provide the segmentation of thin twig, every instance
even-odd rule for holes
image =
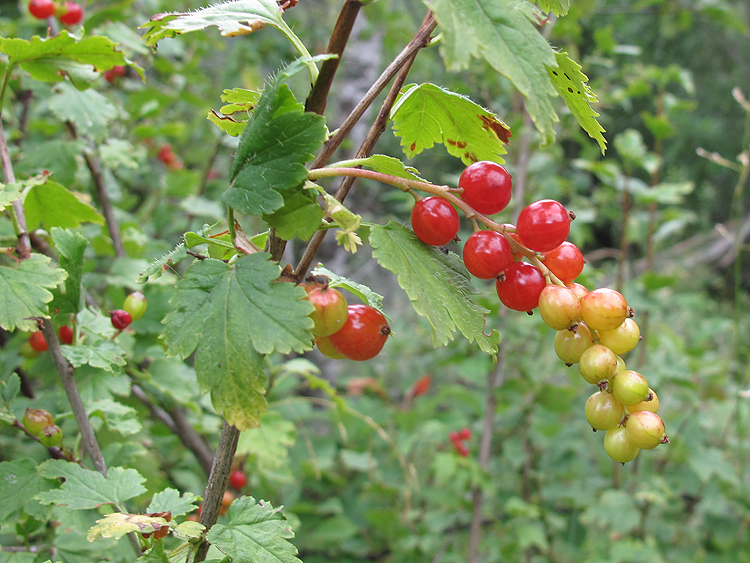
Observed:
[[[420,49],[426,45],[436,25],[432,12],[428,12],[416,36],[386,69],[335,134],[329,141],[324,150],[311,164],[311,170],[324,166],[338,146],[364,112],[391,79],[394,73],[398,73],[376,119],[370,128],[357,153],[357,159],[368,155],[384,130],[392,106],[405,81],[412,64]],[[312,237],[295,270],[295,275],[304,277],[326,235],[327,230],[319,230]],[[334,197],[339,201],[344,201],[354,181],[354,177],[348,177],[341,182]]]
[[[96,190],[97,199],[101,207],[114,249],[115,256],[119,258],[126,257],[126,253],[122,239],[118,223],[114,213],[114,209],[107,191],[103,173],[101,163],[95,151],[93,141],[87,139],[88,146],[83,151],[83,156],[92,177]],[[69,121],[66,124],[73,138],[79,138],[78,132],[73,122]]]
[[[95,469],[105,476],[107,475],[107,468],[98,443],[84,406],[73,375],[73,369],[64,356],[55,330],[49,319],[43,319],[41,329],[48,346],[48,350],[59,375],[70,404],[81,435],[83,447],[91,459]]]
[[[12,214],[13,222],[18,241],[17,247],[19,258],[23,261],[31,256],[31,248],[30,239],[25,217],[25,212],[20,198],[12,202]],[[6,185],[15,182],[16,180],[11,160],[4,128],[0,118],[0,159],[2,165]]]

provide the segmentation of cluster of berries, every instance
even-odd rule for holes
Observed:
[[[182,160],[179,157],[173,150],[170,144],[166,143],[160,147],[157,157],[167,168],[176,170],[184,167]]]
[[[22,422],[24,429],[32,436],[36,437],[43,446],[50,447],[60,446],[63,436],[62,430],[56,425],[53,416],[47,411],[43,409],[31,409],[27,407]]]
[[[574,289],[557,286],[546,286],[540,298],[539,309],[544,322],[557,331],[554,344],[558,357],[569,366],[576,363],[584,380],[599,387],[598,391],[591,395],[585,405],[586,419],[594,430],[606,431],[604,442],[605,451],[614,460],[625,463],[634,459],[641,449],[654,449],[657,445],[669,442],[662,419],[656,413],[659,407],[658,397],[641,374],[627,368],[621,356],[632,350],[641,339],[640,330],[624,297],[618,291],[608,288],[601,288],[589,292],[577,284]]]
[[[80,23],[83,18],[83,9],[81,5],[72,1],[67,1],[60,3],[50,0],[30,0],[28,8],[31,15],[35,18],[45,20],[50,17],[55,16],[65,25],[75,25]]]
[[[459,431],[452,431],[449,433],[449,437],[457,453],[466,458],[469,454],[468,446],[464,443],[471,438],[471,430],[468,428],[464,428]]]
[[[659,400],[639,373],[625,368],[624,361],[618,355],[630,351],[640,341],[640,332],[624,297],[614,289],[604,288],[591,291],[574,281],[582,271],[585,262],[579,249],[567,240],[574,215],[556,200],[544,199],[532,203],[521,210],[516,225],[496,223],[485,217],[502,211],[511,200],[512,178],[503,167],[493,162],[481,161],[466,167],[459,180],[460,201],[454,198],[478,228],[465,242],[462,253],[465,266],[470,273],[480,279],[495,279],[498,298],[509,309],[530,312],[538,307],[543,321],[558,332],[554,341],[556,353],[568,366],[578,362],[583,379],[601,388],[586,403],[586,418],[595,430],[606,430],[605,449],[610,457],[623,463],[635,458],[640,449],[650,449],[668,441],[662,420],[656,413]],[[426,244],[441,245],[455,239],[459,229],[459,216],[447,197],[434,196],[418,199],[411,213],[412,227],[417,237]],[[479,231],[477,219],[491,229]]]
[[[142,317],[147,308],[147,302],[143,293],[139,292],[133,292],[126,297],[123,303],[123,308],[110,311],[109,313],[113,327],[119,331],[121,331],[128,327],[132,322]],[[41,331],[36,331],[30,335],[28,341],[21,350],[22,355],[32,358],[43,352],[48,351],[48,345]],[[72,327],[65,325],[60,327],[58,331],[60,342],[67,345],[72,345],[75,337],[75,333]]]
[[[329,280],[322,276],[311,276],[301,286],[306,290],[308,301],[314,305],[315,309],[310,315],[314,322],[312,332],[315,337],[314,343],[322,354],[330,358],[339,359],[345,358],[358,361],[366,361],[376,356],[382,349],[391,331],[386,319],[382,313],[375,308],[368,305],[360,304],[348,305],[342,293],[329,286]]]

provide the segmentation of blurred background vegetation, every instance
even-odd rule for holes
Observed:
[[[316,353],[279,362],[264,428],[247,432],[239,456],[251,480],[243,493],[286,507],[302,562],[381,562],[737,563],[750,561],[750,264],[750,195],[745,184],[750,166],[750,7],[745,0],[572,0],[569,15],[548,21],[541,32],[580,62],[600,103],[596,106],[609,146],[604,156],[561,105],[557,143],[542,148],[517,93],[482,61],[463,73],[447,73],[435,48],[420,52],[408,82],[432,82],[466,95],[497,114],[514,132],[506,162],[517,186],[511,208],[500,220],[511,221],[524,205],[539,198],[557,198],[577,214],[570,235],[589,261],[579,281],[590,288],[606,286],[620,289],[634,309],[645,340],[625,359],[657,388],[671,444],[643,453],[625,468],[611,462],[585,420],[582,408],[592,389],[553,354],[553,332],[534,316],[500,310],[492,284],[477,283],[479,301],[491,310],[486,328],[500,330],[503,339],[497,363],[463,340],[433,350],[428,324],[416,315],[392,275],[371,259],[368,248],[347,256],[329,240],[317,258],[330,269],[382,293],[395,335],[377,359],[363,364],[330,361]],[[215,29],[162,41],[155,53],[143,46],[134,30],[157,12],[200,6],[197,2],[144,0],[89,2],[86,29],[112,37],[147,71],[145,84],[133,74],[99,85],[102,120],[85,133],[98,145],[128,254],[115,260],[107,233],[92,225],[86,284],[104,309],[119,303],[142,267],[173,247],[183,233],[224,217],[218,197],[225,188],[236,140],[223,136],[205,117],[210,108],[218,109],[223,88],[262,88],[265,76],[293,58],[287,42],[271,29],[240,38],[222,39]],[[388,62],[410,40],[426,12],[423,3],[381,0],[365,6],[343,60],[327,111],[329,129],[334,130]],[[41,157],[60,183],[86,194],[92,181],[51,101],[59,87],[16,78],[11,85],[12,108],[6,113],[18,174],[36,173]],[[123,435],[102,429],[107,455],[148,475],[152,491],[170,485],[201,494],[205,475],[173,434],[154,420],[123,446]],[[408,221],[411,197],[386,186],[358,180],[348,205],[370,222]],[[304,0],[285,16],[313,53],[324,51],[341,2]],[[172,289],[167,283],[145,286],[150,308],[129,343],[135,363],[153,353]],[[410,161],[431,182],[455,185],[463,165],[439,146]],[[163,392],[189,408],[191,422],[208,436],[215,436],[221,423],[195,389],[164,386]],[[20,2],[0,2],[0,32],[6,37],[45,33]],[[78,376],[89,398],[113,397],[147,415],[145,407],[129,395],[128,376],[114,376],[103,385],[82,373]],[[42,455],[18,437],[2,431],[2,459]],[[309,386],[303,373],[328,378],[347,403],[342,407]],[[23,365],[32,377],[53,388],[51,362],[43,357]],[[464,427],[472,430],[467,458],[457,455],[447,435]],[[84,538],[61,557],[64,561],[92,561]],[[399,140],[386,131],[375,152],[400,156]],[[168,142],[184,166],[168,168],[155,156]],[[289,245],[284,260],[294,264],[305,246],[298,241]],[[368,125],[364,123],[340,157],[351,156]],[[415,396],[413,386],[426,375],[432,382],[428,392]],[[0,561],[34,561],[1,552]],[[260,226],[242,217],[246,233]]]

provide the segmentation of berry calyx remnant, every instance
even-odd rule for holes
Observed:
[[[415,203],[411,213],[411,223],[416,236],[424,243],[435,246],[445,245],[456,237],[460,226],[459,216],[455,209],[446,199],[435,196],[421,199]]]
[[[461,198],[479,213],[486,215],[496,214],[504,209],[510,201],[512,192],[512,178],[505,168],[493,161],[478,161],[468,166],[462,173],[459,179],[458,187],[463,190]]]
[[[359,361],[366,361],[376,356],[382,349],[391,331],[386,319],[382,313],[373,307],[366,305],[357,304],[348,306],[348,316],[342,328],[328,338],[337,351],[349,359]]]
[[[62,430],[56,425],[51,424],[44,427],[37,437],[42,445],[46,447],[53,447],[57,446],[62,442],[63,436]]]

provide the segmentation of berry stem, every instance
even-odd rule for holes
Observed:
[[[505,235],[515,253],[521,254],[530,260],[553,283],[564,286],[565,284],[546,267],[535,252],[518,243],[515,239],[505,234],[516,230],[509,224],[500,224],[474,210],[471,206],[454,194],[454,190],[444,185],[440,186],[422,181],[399,177],[375,171],[351,167],[329,166],[308,171],[308,178],[311,182],[325,177],[351,176],[374,180],[394,186],[406,192],[414,190],[420,190],[445,199],[458,208],[476,225],[480,223],[488,228]]]

